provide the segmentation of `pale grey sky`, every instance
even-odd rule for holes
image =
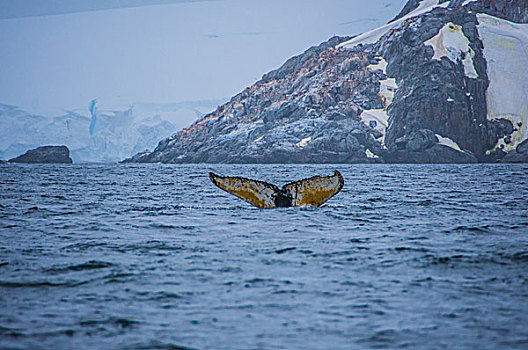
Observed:
[[[222,0],[211,1],[143,0],[109,0],[88,2],[94,6],[87,6],[84,0],[46,0],[1,0],[0,5],[0,103],[13,104],[35,113],[57,114],[64,110],[86,108],[92,99],[99,98],[104,107],[112,108],[136,102],[152,102],[161,103],[230,97],[256,81],[265,73],[280,66],[288,58],[335,35],[351,35],[366,31],[385,23],[396,15],[404,5],[405,0]]]
[[[0,19],[28,17],[48,15],[53,15],[93,11],[109,9],[126,8],[165,4],[169,4],[189,2],[212,1],[219,1],[217,0],[0,0]]]

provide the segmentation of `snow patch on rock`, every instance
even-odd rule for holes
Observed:
[[[375,159],[379,158],[379,156],[375,154],[368,149],[366,149],[365,152],[366,156],[371,159]]]
[[[504,119],[508,120],[513,124],[514,130],[512,134],[499,139],[496,145],[490,150],[485,153],[489,154],[497,149],[501,149],[508,153],[511,151],[515,150],[518,145],[528,138],[528,118],[526,113],[523,115],[504,115],[488,118],[491,119]]]
[[[386,130],[388,126],[388,121],[389,117],[385,109],[372,109],[370,110],[365,110],[361,113],[360,117],[363,122],[367,125],[372,126],[375,130],[379,131],[382,135],[380,139],[382,146],[385,146],[385,140]]]
[[[379,95],[387,108],[392,102],[394,97],[394,94],[397,88],[396,79],[388,77],[380,81],[380,86]],[[382,57],[376,57],[379,59],[378,63],[369,65],[368,64],[367,69],[371,71],[382,70],[383,74],[387,74],[386,69],[387,65],[387,61]]]
[[[439,60],[444,56],[450,59],[452,62],[457,63],[459,60],[463,63],[465,75],[470,78],[477,78],[478,76],[473,63],[474,52],[469,45],[470,41],[464,34],[460,25],[449,22],[442,27],[437,35],[424,42],[424,44],[432,46],[434,52],[433,59]]]
[[[477,14],[479,24],[477,28],[484,46],[483,54],[487,62],[488,75],[490,83],[486,93],[488,117],[489,120],[500,119],[507,119],[513,123],[514,130],[508,144],[504,138],[500,140],[493,149],[501,148],[506,152],[512,151],[522,142],[528,138],[528,78],[526,71],[528,64],[528,24],[518,24],[502,19],[483,14]]]
[[[388,77],[380,81],[380,88],[378,94],[380,97],[384,104],[384,108],[380,109],[376,109],[364,110],[360,116],[361,120],[367,125],[380,132],[382,135],[380,139],[382,146],[385,146],[384,142],[387,128],[388,126],[388,121],[389,117],[387,113],[387,108],[393,101],[395,92],[398,87],[395,78],[390,78]],[[385,75],[386,73],[387,62],[383,57],[378,57],[379,59],[378,63],[367,66],[367,69],[374,71],[380,69]]]
[[[463,4],[461,5],[462,7],[472,2],[478,1],[476,0],[465,0]]]
[[[376,57],[379,59],[378,63],[369,65],[366,68],[372,71],[378,70],[378,69],[382,70],[383,73],[386,74],[387,61],[382,57]]]
[[[439,141],[438,143],[442,145],[444,145],[461,152],[463,152],[463,151],[459,145],[451,139],[447,137],[444,137],[438,134],[435,134]]]
[[[395,91],[396,91],[398,87],[394,78],[387,78],[387,79],[380,81],[380,89],[379,94],[386,107],[388,107],[392,102],[394,97]]]
[[[308,138],[304,138],[299,142],[295,144],[299,147],[305,147],[310,142],[312,138],[310,137],[306,137]]]

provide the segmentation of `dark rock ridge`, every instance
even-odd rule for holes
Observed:
[[[500,18],[506,19],[518,23],[528,23],[528,8],[526,5],[526,0],[478,0],[466,4],[469,10],[472,10],[479,13],[485,13]],[[409,0],[400,12],[391,22],[401,18],[417,8],[420,4],[421,0]],[[465,3],[465,0],[439,0],[440,4],[448,2],[448,8],[457,8],[461,6]]]
[[[70,153],[69,149],[65,146],[42,146],[35,149],[29,150],[22,155],[15,158],[9,160],[10,163],[66,163],[71,164],[72,160],[69,155]]]
[[[390,150],[385,156],[386,161],[392,163],[477,163],[476,157],[471,152],[458,151],[450,147],[440,144],[437,136],[431,130],[425,129],[420,129],[395,140],[396,147]]]
[[[489,84],[488,69],[479,35],[477,14],[482,13],[520,23],[528,23],[528,0],[484,0],[469,2],[461,0],[441,1],[426,8],[431,0],[410,0],[397,17],[385,27],[354,38],[335,37],[290,59],[280,68],[264,75],[262,79],[190,126],[161,141],[153,152],[144,151],[122,162],[200,163],[350,163],[365,162],[428,163],[462,163],[500,161],[528,161],[525,141],[509,154],[496,147],[500,139],[505,140],[517,129],[509,119],[488,118],[486,94]],[[457,35],[456,45],[467,40],[466,51],[428,43],[443,39],[442,33]],[[439,55],[436,51],[443,48],[445,52]]]
[[[515,151],[509,153],[504,156],[503,160],[504,162],[513,163],[527,163],[528,161],[528,140],[525,140],[520,144],[516,147]]]

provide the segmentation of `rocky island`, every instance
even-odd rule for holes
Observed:
[[[525,68],[528,64],[528,1],[521,0],[410,0],[396,17],[386,25],[354,37],[335,37],[290,59],[281,67],[264,75],[260,80],[190,126],[161,141],[154,150],[141,152],[122,162],[199,163],[355,163],[364,162],[421,163],[528,162],[528,76]]]
[[[72,160],[69,155],[70,155],[69,149],[65,146],[42,146],[37,148],[29,150],[25,153],[15,158],[10,159],[8,162],[13,163],[64,163],[71,164]]]

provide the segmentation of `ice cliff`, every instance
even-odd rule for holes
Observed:
[[[334,163],[379,162],[452,163],[513,161],[528,162],[528,95],[526,66],[528,54],[528,2],[523,0],[410,0],[393,21],[381,27],[354,37],[335,37],[289,60],[280,68],[264,75],[262,79],[190,126],[160,141],[154,151],[141,153],[125,161],[178,163],[201,162],[252,163]]]
[[[185,125],[197,119],[215,108],[223,100],[212,100],[171,103],[167,104],[137,103],[128,108],[118,109],[101,108],[97,100],[93,100],[89,105],[88,110],[70,111],[56,117],[49,117],[31,114],[15,106],[0,104],[0,159],[7,159],[23,153],[27,150],[41,145],[54,144],[65,144],[71,151],[71,156],[76,163],[83,162],[114,162],[130,156],[147,148],[153,149],[159,140],[172,134]]]

